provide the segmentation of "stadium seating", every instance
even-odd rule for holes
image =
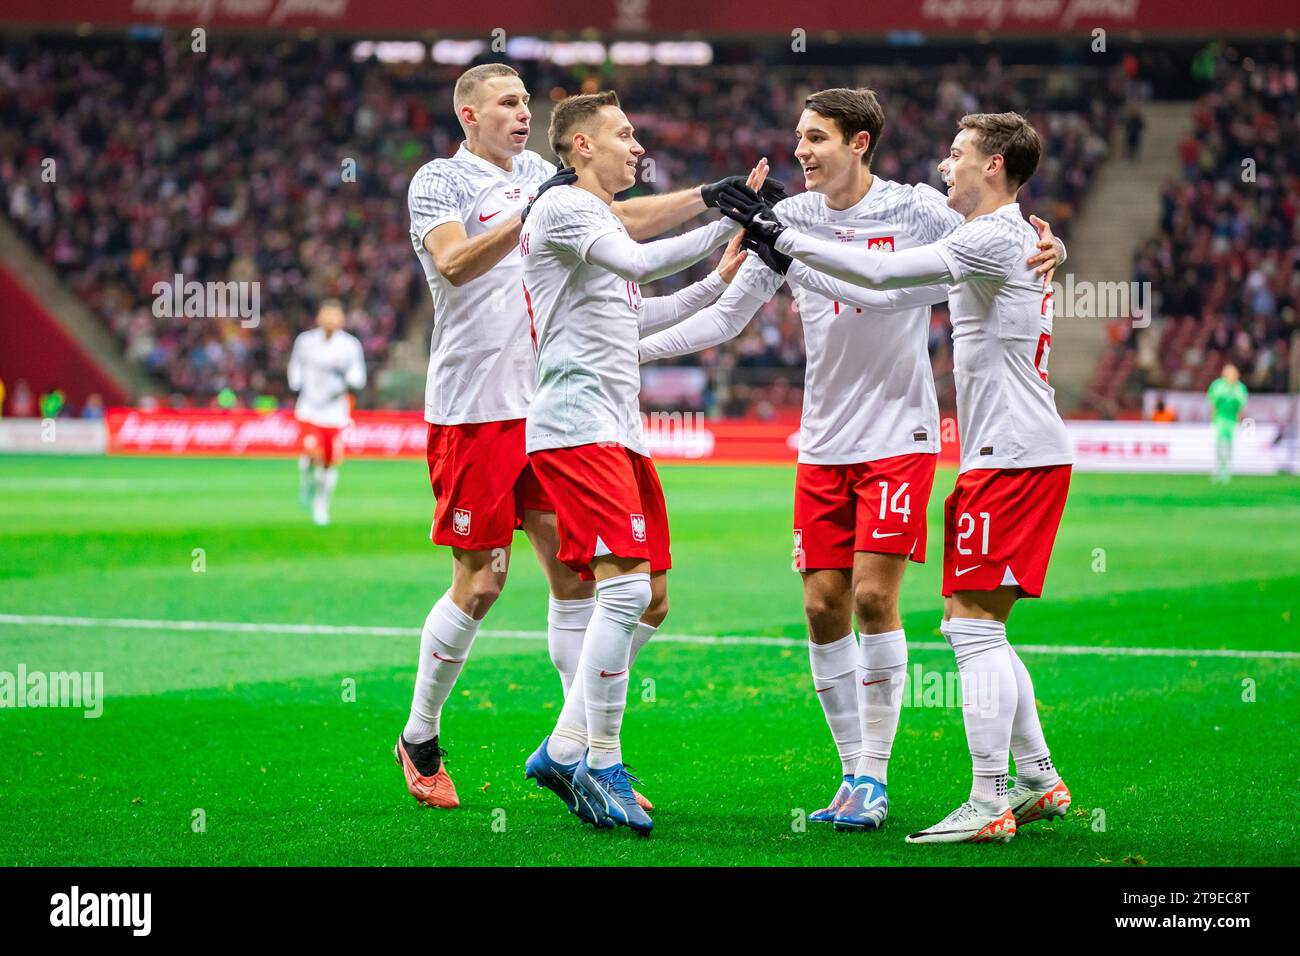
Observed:
[[[1217,57],[1213,87],[1195,103],[1192,127],[1179,147],[1182,178],[1164,189],[1159,233],[1142,244],[1134,255],[1133,280],[1152,283],[1157,302],[1154,343],[1144,346],[1141,333],[1116,330],[1111,345],[1102,353],[1084,400],[1095,412],[1115,416],[1137,415],[1145,388],[1205,390],[1229,360],[1238,366],[1250,390],[1284,392],[1290,387],[1297,328],[1297,270],[1300,260],[1297,214],[1300,210],[1300,122],[1297,118],[1297,70],[1292,48],[1287,48],[1278,63],[1265,67],[1229,48]]]
[[[340,296],[348,306],[348,325],[362,340],[372,372],[381,367],[412,319],[429,311],[428,295],[407,239],[406,186],[419,164],[453,152],[460,136],[447,100],[459,67],[428,63],[418,68],[352,62],[347,44],[235,40],[199,58],[165,43],[112,39],[70,40],[8,40],[0,53],[0,193],[4,212],[106,324],[127,357],[147,370],[173,405],[210,405],[222,390],[242,406],[262,395],[287,398],[284,371],[290,345],[322,296]],[[1071,218],[1106,150],[1124,88],[1120,71],[1053,70],[1050,86],[1041,70],[1003,68],[993,56],[982,62],[914,70],[835,67],[769,69],[756,66],[610,68],[600,80],[619,91],[657,168],[653,190],[667,190],[733,173],[768,155],[777,176],[799,190],[792,130],[806,93],[828,86],[870,85],[880,92],[889,117],[875,167],[884,177],[935,183],[934,167],[961,114],[978,109],[1022,111],[1045,132],[1048,151],[1023,206],[1048,218],[1068,238]],[[801,402],[802,330],[789,298],[783,292],[737,340],[696,359],[741,388],[710,392],[733,412],[766,416]],[[151,311],[152,285],[179,273],[217,280],[262,280],[261,324],[156,317]],[[580,70],[534,65],[524,77],[533,90],[578,92],[586,78]],[[938,309],[932,341],[938,368],[945,363],[944,311]],[[657,286],[665,292],[704,274],[703,267]],[[43,158],[57,158],[55,182],[42,180]],[[355,160],[355,183],[340,174],[348,160]]]

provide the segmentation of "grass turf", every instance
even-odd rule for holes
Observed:
[[[296,504],[296,471],[292,461],[0,457],[0,614],[410,627],[410,636],[304,635],[0,624],[0,671],[103,671],[106,701],[99,720],[70,709],[0,709],[0,864],[829,865],[1294,865],[1300,862],[1293,800],[1299,767],[1291,743],[1300,702],[1300,660],[1027,653],[1048,740],[1076,799],[1067,819],[1028,827],[1006,847],[908,847],[902,836],[936,820],[966,796],[970,771],[958,707],[907,706],[891,766],[891,817],[880,833],[842,835],[799,819],[830,799],[840,767],[808,678],[799,584],[790,566],[791,469],[663,466],[675,544],[667,634],[759,634],[793,639],[783,644],[700,644],[651,641],[634,668],[623,746],[659,809],[651,839],[581,827],[552,796],[522,779],[522,763],[556,717],[561,687],[544,648],[545,586],[522,536],[506,591],[484,627],[539,632],[534,637],[481,636],[444,715],[443,741],[463,805],[456,813],[419,809],[409,797],[389,751],[409,706],[420,622],[449,579],[449,553],[427,542],[431,504],[421,463],[348,462],[328,529],[313,528]],[[1019,606],[1008,629],[1014,644],[1295,651],[1300,593],[1300,478],[1242,478],[1216,489],[1203,476],[1075,476],[1044,599]],[[911,641],[937,642],[941,503],[955,476],[941,472],[930,507],[930,563],[909,568],[901,602]],[[950,651],[913,647],[910,664],[930,675],[955,670]]]

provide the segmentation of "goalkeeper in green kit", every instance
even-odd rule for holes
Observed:
[[[1238,369],[1233,364],[1226,364],[1223,369],[1220,377],[1211,384],[1207,392],[1207,398],[1213,410],[1212,419],[1216,434],[1216,467],[1211,479],[1213,483],[1227,483],[1231,480],[1232,444],[1237,425],[1247,403],[1248,394],[1245,386],[1240,380]]]

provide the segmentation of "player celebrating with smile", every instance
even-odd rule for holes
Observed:
[[[575,184],[556,186],[536,201],[520,237],[525,293],[537,345],[539,385],[526,417],[529,462],[556,509],[559,560],[596,584],[596,605],[583,640],[579,665],[554,730],[526,762],[526,776],[559,795],[571,812],[598,826],[624,825],[648,834],[653,823],[635,801],[619,740],[632,659],[667,614],[666,572],[671,565],[666,503],[642,434],[639,399],[638,335],[678,322],[713,297],[714,291],[692,286],[672,296],[642,300],[638,285],[687,268],[733,237],[737,228],[726,218],[673,238],[638,245],[610,208],[614,195],[632,185],[642,148],[613,91],[567,98],[555,106],[550,127],[551,148],[577,171]],[[753,314],[763,302],[734,283],[719,302],[699,314]],[[762,162],[750,180],[757,186],[767,168]]]
[[[432,160],[417,172],[409,188],[410,238],[427,279],[435,309],[425,401],[430,481],[437,503],[430,537],[435,543],[452,547],[452,586],[432,607],[424,623],[411,713],[394,749],[412,797],[427,807],[456,808],[460,801],[442,760],[441,716],[482,620],[505,586],[513,532],[523,528],[549,582],[548,646],[566,694],[577,667],[584,633],[595,606],[592,586],[555,557],[558,545],[554,508],[525,458],[524,421],[536,382],[536,359],[521,285],[520,228],[530,202],[555,183],[573,181],[571,170],[557,176],[554,165],[524,147],[531,130],[529,95],[516,71],[494,62],[470,68],[457,81],[452,99],[466,139],[453,158]],[[705,197],[715,197],[724,183],[612,204],[612,210],[633,237],[650,238],[705,211]],[[706,291],[716,296],[723,284],[715,277]]]
[[[925,561],[926,515],[939,449],[939,415],[927,345],[931,304],[948,299],[946,285],[879,293],[848,284],[760,247],[770,268],[751,258],[736,281],[761,289],[764,299],[772,297],[785,277],[797,295],[807,355],[806,387],[801,421],[793,519],[796,561],[802,576],[813,687],[839,752],[843,777],[830,805],[809,817],[847,831],[875,830],[888,813],[887,771],[900,716],[907,647],[897,600],[908,561]],[[886,121],[876,95],[868,89],[828,89],[809,95],[797,126],[795,156],[804,171],[806,191],[775,206],[780,221],[846,248],[900,252],[938,240],[963,222],[940,192],[927,185],[904,185],[874,176],[870,165]],[[702,314],[641,341],[643,362],[709,347],[740,332],[739,324],[725,329]],[[1045,235],[1030,263],[1049,271],[1061,256],[1044,224]],[[855,641],[854,616],[861,636]]]
[[[1040,725],[1030,676],[1006,637],[1006,623],[1017,599],[1041,595],[1049,558],[1068,492],[1071,458],[1069,441],[1054,402],[1046,367],[1052,331],[1052,290],[1025,262],[1039,237],[1021,215],[1015,194],[1036,170],[1042,148],[1037,132],[1017,113],[966,115],[940,169],[949,187],[947,204],[963,217],[963,224],[940,241],[886,255],[820,240],[786,227],[759,204],[723,210],[749,225],[749,237],[834,276],[881,292],[949,282],[961,455],[958,483],[945,505],[944,618],[941,629],[955,653],[964,688],[964,717],[973,765],[971,797],[936,825],[907,837],[909,843],[1008,841],[1021,823],[1065,814],[1071,795],[1054,768]],[[1008,755],[1014,755],[1018,778],[1008,794]]]

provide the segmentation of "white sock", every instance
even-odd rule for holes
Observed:
[[[439,734],[441,710],[451,691],[467,657],[480,624],[455,605],[448,590],[432,608],[425,621],[421,639],[419,664],[410,714],[403,735],[409,743],[423,743]]]
[[[973,768],[972,800],[987,804],[1005,804],[1006,800],[1010,741],[1017,700],[1017,686],[1004,624],[991,620],[953,618],[941,624],[941,630],[955,652],[962,685],[963,713]]]
[[[841,760],[843,775],[853,774],[862,746],[862,741],[856,675],[857,647],[854,634],[850,633],[844,637],[829,644],[819,645],[809,640],[810,665],[815,693],[821,705]]]
[[[566,692],[565,701],[555,728],[548,741],[547,752],[551,759],[565,765],[576,763],[588,749],[589,743],[587,731],[587,706],[583,670],[579,665]],[[629,671],[637,653],[655,632],[655,628],[638,621],[633,629],[628,653],[627,666]],[[592,599],[592,610],[588,615],[590,629],[598,599]],[[586,639],[585,634],[579,648],[585,647]]]
[[[1011,749],[1015,764],[1018,782],[1026,783],[1037,789],[1049,788],[1061,779],[1053,764],[1041,727],[1037,711],[1033,685],[1029,673],[1013,647],[1009,646],[1010,658],[1016,681],[1017,693],[1016,711],[1012,726]]]
[[[328,508],[338,480],[338,470],[336,466],[326,468],[318,466],[315,470],[316,483],[315,500],[316,504],[320,507]]]
[[[633,665],[640,650],[653,636],[658,628],[643,622],[638,622],[633,632],[628,665],[630,669]]]
[[[633,573],[607,579],[597,584],[596,606],[585,636],[578,670],[585,702],[588,765],[595,770],[621,763],[620,730],[626,703],[629,664],[633,633],[651,599],[649,573]]]
[[[595,606],[595,598],[561,600],[550,595],[548,609],[548,646],[550,657],[560,676],[564,694],[568,695],[579,662],[584,635]]]
[[[905,631],[899,629],[890,632],[860,635],[856,682],[860,695],[862,751],[855,770],[856,776],[869,776],[887,784],[887,769],[900,717],[907,658]]]
[[[307,489],[311,487],[313,483],[312,466],[312,460],[310,456],[306,455],[300,455],[298,461],[300,476],[300,487]]]

